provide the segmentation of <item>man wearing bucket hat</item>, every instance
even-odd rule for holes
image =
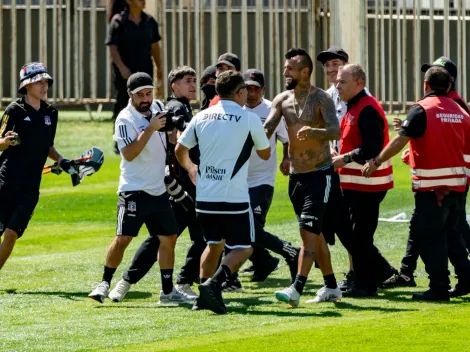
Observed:
[[[12,252],[17,239],[22,236],[32,216],[39,198],[39,190],[43,168],[48,157],[56,161],[60,168],[67,173],[77,173],[70,161],[63,158],[54,146],[58,115],[57,110],[46,102],[48,88],[52,85],[53,81],[44,64],[37,62],[33,62],[23,66],[20,72],[20,84],[18,92],[24,96],[11,103],[6,109],[0,121],[0,235],[4,235],[0,248],[0,270]]]

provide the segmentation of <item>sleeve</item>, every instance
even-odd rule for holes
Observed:
[[[179,143],[189,149],[190,149],[197,145],[198,143],[198,139],[196,133],[196,122],[197,118],[195,116],[190,122],[183,133],[178,140],[178,144]]]
[[[119,28],[120,24],[119,15],[116,15],[112,20],[109,26],[107,37],[105,43],[107,45],[118,45],[119,41]]]
[[[268,139],[264,130],[263,124],[258,116],[253,114],[254,113],[249,113],[249,115],[253,115],[254,116],[250,116],[250,131],[254,144],[255,151],[256,150],[262,150],[266,149],[270,147],[270,144]]]
[[[131,122],[123,119],[117,118],[115,126],[115,132],[113,137],[114,141],[116,141],[118,145],[119,151],[125,147],[138,138],[138,134]]]
[[[289,142],[287,129],[286,124],[284,118],[282,118],[281,122],[280,122],[275,131],[277,139],[282,143],[285,144]]]
[[[403,122],[401,128],[398,133],[401,136],[405,136],[411,138],[418,138],[423,136],[426,130],[427,123],[426,114],[424,110],[420,105],[416,104],[416,105],[412,106],[409,111],[406,118]]]
[[[3,138],[7,132],[12,130],[15,125],[16,118],[15,117],[14,108],[10,106],[8,106],[0,120],[0,137]]]
[[[157,21],[152,17],[151,20],[153,25],[152,28],[152,44],[155,43],[159,42],[161,40],[161,36],[159,32],[159,26]]]
[[[58,110],[54,110],[52,114],[52,121],[51,134],[50,147],[53,147],[57,129],[58,121]]]
[[[362,143],[360,147],[352,151],[351,154],[352,160],[362,165],[366,163],[366,162],[379,154],[382,149],[384,140],[383,129],[384,131],[384,124],[383,119],[379,112],[371,106],[366,106],[361,112],[358,118],[358,126],[362,139]]]

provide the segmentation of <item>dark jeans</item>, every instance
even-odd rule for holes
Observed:
[[[113,108],[113,121],[115,121],[120,112],[128,105],[129,97],[127,90],[127,82],[123,77],[119,75],[119,77],[115,76],[114,78],[115,96],[116,101]]]
[[[417,249],[416,240],[413,236],[416,233],[411,231],[411,224],[410,226],[410,230],[407,242],[407,246],[406,251],[401,263],[401,272],[410,277],[411,277],[416,269],[419,256],[418,247]],[[463,205],[460,209],[460,215],[458,218],[457,229],[464,241],[466,247],[469,252],[470,250],[470,227],[466,219],[466,203],[465,199],[468,193],[469,188],[467,185],[465,196],[463,200]]]
[[[450,287],[448,264],[448,258],[454,266],[459,279],[470,284],[470,263],[463,239],[458,230],[459,218],[461,216],[466,194],[459,192],[451,192],[443,198],[441,207],[437,202],[436,193],[432,192],[415,192],[415,208],[410,223],[410,237],[416,241],[418,252],[423,261],[430,280],[430,289],[438,291],[447,291]]]

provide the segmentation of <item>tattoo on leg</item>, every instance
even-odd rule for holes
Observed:
[[[303,255],[305,257],[312,257],[316,254],[315,253],[314,251],[310,251],[304,250]]]

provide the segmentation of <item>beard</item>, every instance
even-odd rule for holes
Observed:
[[[150,110],[151,103],[145,102],[143,102],[137,105],[133,99],[132,101],[133,105],[138,112],[144,113]]]
[[[286,77],[285,88],[289,90],[293,89],[297,86],[298,82],[297,80],[291,77],[288,77],[287,79]]]

